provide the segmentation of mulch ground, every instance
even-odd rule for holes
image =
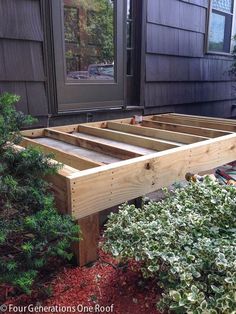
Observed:
[[[120,266],[117,261],[101,251],[99,251],[99,260],[90,267],[73,267],[70,265],[66,266],[52,265],[51,277],[43,276],[45,278],[39,293],[33,292],[31,296],[24,295],[12,296],[10,292],[4,304],[12,304],[20,306],[32,304],[39,306],[59,306],[62,308],[56,313],[89,313],[90,310],[95,313],[135,314],[156,314],[160,313],[156,309],[156,305],[161,293],[157,288],[157,284],[152,280],[144,280],[138,266],[135,262]],[[0,298],[5,296],[7,291],[1,288]],[[68,305],[73,310],[67,310]],[[55,273],[56,267],[58,269]]]

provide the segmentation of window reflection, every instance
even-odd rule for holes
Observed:
[[[212,13],[211,22],[210,32],[209,37],[209,49],[213,51],[224,51],[224,46],[225,26],[225,16],[214,13]]]
[[[227,12],[228,12],[232,13],[233,5],[233,0],[213,0],[212,5],[213,9],[220,10]]]
[[[114,9],[113,0],[64,0],[64,28],[65,50],[66,70],[67,78],[77,80],[114,80]]]

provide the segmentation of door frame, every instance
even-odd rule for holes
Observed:
[[[126,62],[125,51],[125,35],[126,29],[124,21],[125,15],[126,14],[125,5],[126,1],[114,0],[115,19],[115,52],[116,66],[115,64],[116,81],[112,82],[105,81],[79,82],[75,82],[67,81],[65,75],[65,59],[64,54],[65,50],[64,45],[64,15],[63,9],[64,5],[62,0],[51,0],[51,5],[53,36],[53,42],[55,61],[56,92],[57,94],[58,112],[81,111],[88,109],[99,109],[123,107],[125,104],[125,66]]]

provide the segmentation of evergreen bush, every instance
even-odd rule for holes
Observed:
[[[39,150],[34,148],[18,149],[13,145],[19,143],[21,138],[20,131],[21,128],[33,123],[34,119],[15,110],[14,105],[20,98],[17,96],[6,93],[0,96],[0,284],[10,284],[18,288],[23,292],[30,293],[31,288],[37,277],[41,269],[46,266],[52,259],[57,258],[71,259],[72,255],[70,250],[71,242],[78,241],[79,231],[79,227],[73,222],[71,217],[58,214],[54,204],[54,200],[50,190],[50,185],[45,181],[44,176],[51,174],[55,174],[58,170],[60,166],[50,163],[51,155],[44,155]]]

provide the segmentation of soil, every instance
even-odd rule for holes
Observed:
[[[41,288],[39,292],[34,291],[30,297],[24,294],[16,296],[10,296],[12,293],[10,288],[6,303],[4,304],[12,304],[16,306],[27,306],[31,304],[38,306],[58,307],[57,313],[104,313],[127,314],[159,314],[156,308],[156,303],[160,298],[161,292],[157,287],[157,283],[153,280],[144,280],[141,274],[139,265],[133,261],[126,265],[121,265],[110,256],[99,250],[99,260],[89,267],[74,267],[70,265],[64,266],[57,265],[55,261],[54,265],[51,265],[51,276],[49,271],[43,275],[43,281],[41,277]],[[7,291],[7,287],[0,289],[0,299],[4,297]],[[24,313],[36,313],[36,310],[30,311],[24,311]],[[55,268],[59,268],[57,272],[55,274]]]

